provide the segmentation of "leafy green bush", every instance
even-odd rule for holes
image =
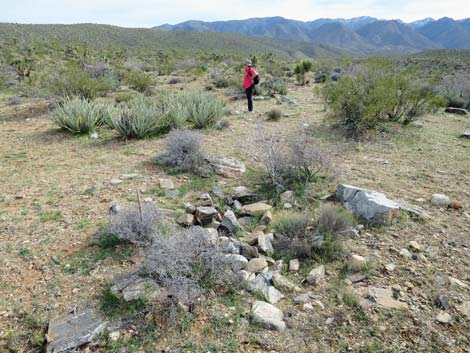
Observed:
[[[350,136],[357,137],[374,128],[384,121],[402,121],[407,124],[420,112],[434,110],[443,103],[442,99],[434,94],[430,88],[420,83],[415,76],[404,71],[397,73],[391,71],[367,69],[354,76],[347,76],[339,78],[337,82],[331,82],[325,86],[321,92],[326,103],[330,110],[330,118],[340,126],[344,127]]]
[[[309,231],[307,228],[313,224],[312,216],[305,212],[301,213],[297,211],[284,211],[284,212],[277,214],[272,225],[276,235],[281,235],[292,239],[296,237],[305,238]]]
[[[90,100],[96,98],[100,92],[108,90],[110,88],[105,83],[91,77],[90,73],[77,67],[71,67],[61,71],[60,74],[51,81],[51,90],[57,95],[61,97],[71,97],[76,96]]]
[[[312,69],[313,64],[311,61],[307,60],[303,60],[296,64],[294,68],[294,74],[296,75],[296,79],[297,81],[300,85],[304,85],[306,83],[305,78],[306,78],[306,74]]]
[[[103,107],[100,105],[92,101],[91,102],[83,98],[76,97],[74,98],[67,98],[59,104],[56,107],[52,115],[52,121],[64,129],[74,134],[87,134],[95,131],[103,122]]]
[[[152,83],[152,80],[149,74],[143,72],[139,70],[136,69],[131,71],[126,75],[125,81],[129,86],[131,88],[139,92],[143,93],[147,93],[149,90]]]
[[[161,106],[151,99],[142,95],[139,95],[132,99],[128,107],[124,107],[112,111],[112,116],[109,117],[109,124],[121,137],[128,138],[145,138],[155,136],[165,132],[171,128],[166,114]]]

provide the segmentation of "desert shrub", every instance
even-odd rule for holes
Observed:
[[[279,121],[280,120],[282,116],[282,112],[281,110],[277,108],[273,108],[267,112],[268,118],[268,120],[277,121]]]
[[[115,114],[110,117],[109,124],[121,137],[128,138],[145,138],[155,136],[169,130],[170,126],[167,116],[161,106],[151,99],[142,95],[138,95],[130,101],[129,106],[125,107],[113,112]]]
[[[196,128],[201,129],[211,127],[217,127],[225,113],[225,103],[215,96],[209,93],[201,91],[194,92],[187,95],[188,113],[189,122]]]
[[[306,74],[312,69],[313,63],[307,60],[303,60],[301,61],[295,65],[294,70],[294,74],[296,75],[296,79],[298,83],[298,84],[303,85],[306,83],[305,78],[306,78]]]
[[[84,69],[90,73],[92,77],[97,78],[102,77],[109,73],[111,70],[110,65],[104,62],[96,62],[92,64],[86,64],[84,65]]]
[[[129,87],[137,91],[142,93],[146,93],[149,91],[152,81],[150,75],[139,70],[133,70],[126,74],[125,81],[129,86]]]
[[[66,98],[57,105],[51,117],[52,121],[64,129],[74,134],[87,134],[96,131],[103,122],[103,107],[100,105],[92,101],[91,102],[83,98],[76,97],[74,98]]]
[[[260,124],[257,125],[255,139],[257,148],[252,151],[253,157],[261,162],[268,177],[269,182],[275,189],[278,194],[289,189],[304,189],[308,183],[314,181],[319,174],[330,172],[331,168],[330,158],[328,154],[313,137],[303,130],[284,136],[273,134],[269,134],[264,131]]]
[[[22,101],[21,97],[15,96],[11,97],[9,97],[6,103],[7,106],[16,105],[20,104]]]
[[[277,79],[274,79],[270,82],[268,84],[269,89],[272,90],[273,93],[276,93],[282,95],[286,95],[287,93],[287,82],[283,79],[279,78],[275,78]]]
[[[381,70],[370,70],[366,69],[360,71],[354,76],[346,76],[339,78],[337,82],[330,82],[321,90],[324,100],[330,110],[330,118],[338,125],[344,128],[349,136],[358,137],[386,121],[401,121],[408,123],[419,113],[425,111],[432,111],[442,104],[442,99],[432,93],[430,89],[417,80],[416,77],[404,71],[395,74],[391,71]]]
[[[337,205],[327,203],[321,206],[319,210],[318,226],[321,232],[326,234],[337,235],[351,227],[353,223],[352,217],[344,208],[336,206]]]
[[[197,175],[206,175],[208,168],[207,163],[207,154],[202,144],[202,137],[199,133],[186,129],[176,129],[171,131],[165,139],[166,154],[158,157],[159,161],[166,165],[170,166],[181,172],[190,172]]]
[[[157,236],[146,252],[144,258],[142,273],[155,279],[161,286],[165,288],[175,304],[179,303],[190,306],[196,304],[199,297],[215,284],[222,284],[231,279],[229,265],[219,247],[209,243],[205,229],[198,227],[193,227],[186,230],[182,230],[171,236]]]
[[[169,95],[162,98],[162,104],[167,115],[167,118],[172,128],[182,128],[188,121],[189,117],[189,113],[188,109],[189,105],[188,94],[184,93],[179,93],[181,94]]]
[[[124,92],[116,94],[115,99],[116,103],[127,103],[131,101],[133,99],[134,95],[130,93],[127,92]]]
[[[441,83],[437,88],[437,92],[443,96],[448,102],[448,106],[470,109],[470,75],[461,74],[459,75],[448,75],[443,77]]]
[[[298,211],[284,211],[284,212],[277,214],[272,225],[277,237],[279,235],[284,236],[290,239],[293,239],[297,237],[301,238],[305,238],[309,231],[309,227],[313,224],[311,215],[306,212],[299,213]]]
[[[51,80],[51,90],[57,95],[61,97],[71,97],[76,96],[90,100],[96,98],[100,92],[108,90],[109,87],[103,83],[91,77],[90,73],[77,67],[71,67],[63,70],[56,77]]]
[[[161,222],[161,217],[155,205],[151,203],[145,203],[125,207],[110,216],[107,232],[121,240],[139,246],[145,246],[151,244],[157,233],[157,225],[160,220]]]

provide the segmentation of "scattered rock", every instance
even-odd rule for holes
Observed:
[[[266,300],[270,303],[272,304],[276,304],[279,301],[284,297],[282,293],[273,286],[269,286],[265,288],[262,293],[265,299]]]
[[[167,178],[160,178],[159,181],[159,187],[162,189],[166,190],[170,190],[175,188],[174,184],[172,180]]]
[[[393,295],[393,291],[388,288],[382,288],[374,287],[369,289],[366,297],[380,306],[387,308],[398,309],[403,309],[408,307],[406,303],[396,300]]]
[[[416,121],[412,121],[409,125],[417,128],[423,128],[425,125],[426,124],[422,121],[414,120]]]
[[[287,104],[290,105],[297,105],[297,102],[295,100],[291,99],[288,97],[284,95],[281,95],[280,97],[282,102]]]
[[[463,116],[468,115],[468,111],[466,109],[460,108],[451,107],[447,107],[446,109],[445,107],[445,112],[447,113],[461,115]]]
[[[325,269],[324,265],[321,265],[311,270],[306,279],[309,284],[313,284],[314,285],[318,284],[319,280],[325,277]]]
[[[250,245],[246,243],[242,243],[241,246],[241,254],[249,260],[254,259],[252,258],[257,258],[259,257],[259,253],[257,247],[253,246]]]
[[[445,295],[440,295],[435,298],[435,304],[440,308],[446,310],[450,308],[448,297]]]
[[[279,273],[274,273],[273,276],[273,283],[276,288],[280,290],[289,291],[293,291],[296,287],[296,286],[286,278]]]
[[[210,245],[218,245],[219,243],[219,236],[217,230],[212,228],[203,228],[205,232],[205,236],[207,240]]]
[[[456,308],[460,313],[467,317],[470,317],[470,301],[464,301],[461,305],[457,305]]]
[[[218,211],[213,207],[208,207],[200,206],[202,207],[197,207],[196,210],[195,215],[198,222],[202,225],[206,225],[211,223],[216,215],[218,214]]]
[[[251,312],[253,321],[259,324],[268,329],[272,329],[280,331],[284,331],[286,328],[285,322],[283,320],[283,315],[282,311],[277,308],[273,305],[262,301],[255,301],[252,306]]]
[[[58,353],[68,351],[93,342],[106,328],[108,326],[108,322],[103,320],[95,314],[94,310],[89,308],[74,314],[73,313],[65,315],[50,321],[47,336],[47,353]]]
[[[242,227],[238,221],[233,211],[229,210],[227,210],[224,214],[223,218],[222,219],[221,226],[229,232],[229,233],[234,234],[238,232],[238,231],[242,229]]]
[[[310,303],[304,303],[303,305],[303,309],[306,310],[314,310],[314,308],[312,304]]]
[[[259,233],[257,232],[253,232],[255,233],[248,233],[244,235],[240,238],[240,241],[244,242],[252,246],[256,244],[257,244],[258,240]],[[241,223],[239,218],[239,223]]]
[[[412,258],[412,254],[406,249],[401,249],[399,253],[400,255],[401,256],[407,259],[411,259]]]
[[[254,280],[248,282],[247,288],[250,292],[257,293],[263,293],[263,292],[271,283],[271,278],[268,277],[270,276],[266,276],[266,273],[259,273],[254,279]]]
[[[267,263],[266,259],[257,257],[259,258],[254,258],[249,261],[245,269],[245,270],[249,272],[256,273],[263,271],[264,269],[268,267],[268,263]]]
[[[365,274],[361,273],[357,273],[349,275],[347,279],[352,283],[357,283],[365,281],[367,278],[367,276]]]
[[[436,319],[438,322],[446,324],[451,322],[452,318],[450,314],[445,312],[440,312],[436,317]]]
[[[245,164],[242,162],[233,158],[225,157],[209,157],[209,163],[215,173],[224,177],[229,178],[236,178],[241,177],[246,170]]]
[[[309,294],[307,293],[305,294],[301,294],[294,298],[294,303],[299,304],[305,303],[309,301],[311,299]]]
[[[126,174],[123,174],[121,177],[121,179],[126,180],[134,179],[135,178],[140,177],[140,174],[136,173],[130,173]]]
[[[117,178],[112,178],[114,179],[111,179],[110,183],[113,185],[117,185],[122,183],[123,182],[122,180]]]
[[[194,215],[186,213],[177,218],[176,223],[181,226],[188,227],[195,224],[195,219]]]
[[[258,246],[261,251],[268,255],[272,254],[274,251],[274,249],[270,239],[269,235],[265,234],[260,232],[259,234],[258,232]]]
[[[294,195],[293,191],[288,190],[280,194],[280,199],[281,203],[285,203],[291,201]]]
[[[291,272],[295,272],[299,271],[300,267],[300,263],[298,259],[293,259],[289,261],[289,271]]]
[[[239,202],[244,203],[248,202],[253,199],[257,195],[250,190],[250,189],[245,186],[238,186],[233,189],[232,197],[234,200],[238,200]]]
[[[212,197],[211,197],[209,193],[201,193],[197,198],[197,206],[202,206],[209,207],[213,205]]]
[[[267,210],[263,215],[263,216],[260,221],[261,225],[268,225],[272,223],[273,219],[273,218],[272,214],[270,210]]]
[[[184,209],[185,207],[185,212],[190,214],[194,214],[196,210],[196,207],[190,203],[189,202],[185,202],[184,204],[183,202]]]
[[[409,244],[410,248],[415,251],[418,252],[422,251],[421,250],[421,248],[419,244],[415,241],[410,241]]]
[[[445,195],[441,194],[433,194],[431,198],[431,204],[435,206],[443,207],[447,207],[449,205],[450,201],[449,197]]]
[[[390,225],[393,219],[397,218],[399,215],[400,205],[394,201],[387,198],[384,194],[344,184],[339,184],[336,191],[336,197],[341,202],[350,210],[354,213],[368,221],[386,225]]]
[[[264,213],[272,209],[272,206],[265,203],[259,202],[252,204],[243,206],[241,212],[250,216],[255,217],[261,217],[265,214]]]
[[[161,288],[152,280],[148,278],[143,278],[139,276],[136,272],[132,272],[118,277],[114,279],[114,285],[110,287],[111,292],[116,296],[122,298],[127,302],[140,299],[147,299],[156,298],[161,292]]]
[[[352,254],[349,260],[349,269],[353,271],[362,271],[365,266],[367,262],[366,258],[365,258],[362,256],[356,254]]]
[[[232,269],[232,271],[237,272],[246,268],[248,261],[244,256],[237,254],[228,254],[226,255],[225,255]]]
[[[449,282],[451,286],[456,286],[462,288],[468,288],[468,285],[460,280],[456,278],[452,277],[449,276]]]
[[[390,264],[387,264],[384,266],[387,271],[389,272],[393,272],[395,270],[396,266],[396,265],[392,263],[388,263]]]

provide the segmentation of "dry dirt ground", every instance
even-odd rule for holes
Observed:
[[[230,110],[243,113],[229,116],[230,126],[223,131],[204,131],[210,150],[243,159],[249,166],[255,166],[250,156],[257,119],[271,131],[288,132],[305,124],[333,152],[339,181],[383,192],[390,198],[420,205],[433,216],[425,222],[408,218],[389,228],[364,230],[359,237],[346,242],[347,251],[370,257],[373,265],[365,280],[346,290],[341,278],[341,263],[327,264],[327,278],[316,287],[303,285],[303,292],[312,292],[323,305],[310,310],[294,304],[292,299],[296,294],[290,293],[277,305],[285,312],[288,329],[280,334],[249,325],[243,319],[254,298],[245,293],[242,297],[207,305],[205,314],[198,317],[184,330],[159,331],[152,342],[137,343],[141,351],[196,352],[466,352],[470,350],[469,319],[458,309],[463,302],[470,300],[470,288],[449,285],[448,276],[455,277],[470,286],[470,141],[458,138],[459,134],[470,129],[470,119],[442,113],[421,117],[425,127],[392,128],[389,132],[368,142],[350,142],[324,124],[324,107],[311,88],[291,85],[288,93],[299,105],[281,107],[288,116],[277,122],[266,122],[264,113],[276,105],[275,101],[255,102],[256,114],[245,114],[244,101],[230,102]],[[31,102],[15,108],[0,107],[0,351],[25,351],[42,340],[41,331],[49,318],[98,302],[104,287],[116,272],[132,266],[133,258],[106,257],[90,260],[88,245],[99,227],[106,223],[108,209],[112,203],[127,203],[135,199],[136,188],[159,201],[161,206],[172,207],[182,201],[158,196],[158,178],[166,175],[154,162],[155,155],[162,151],[162,139],[123,142],[107,135],[97,140],[72,136],[57,129],[48,119],[47,105],[43,102]],[[367,287],[400,285],[408,309],[395,311],[373,307],[362,309],[338,297]],[[442,209],[431,206],[429,200],[433,193],[443,193],[463,204],[462,210]],[[441,310],[433,302],[439,293],[448,296],[451,322],[444,325],[435,319]],[[402,258],[398,252],[413,240],[418,241],[423,256],[415,260]],[[177,185],[191,185],[185,189],[211,187],[205,183],[198,185],[185,175],[170,175]],[[106,349],[116,351],[132,347],[129,334]],[[110,180],[129,173],[139,175],[113,186]],[[216,179],[215,183],[222,186],[242,184],[248,181]],[[394,272],[384,271],[384,264],[396,264]],[[300,276],[291,275],[292,281],[301,282]],[[239,310],[240,317],[231,319]]]

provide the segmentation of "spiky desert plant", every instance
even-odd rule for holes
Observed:
[[[100,104],[78,97],[73,98],[66,98],[57,105],[51,117],[53,122],[62,128],[74,134],[87,134],[96,131],[103,121],[103,108]]]

